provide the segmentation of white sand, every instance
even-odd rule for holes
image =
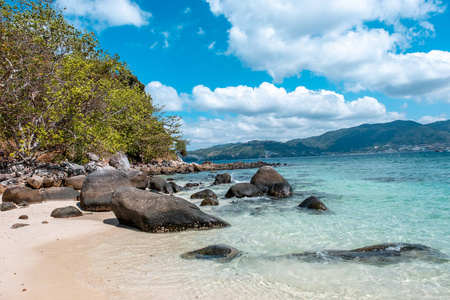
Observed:
[[[103,220],[115,218],[113,212],[95,213],[90,213],[80,217],[65,219],[55,219],[49,216],[53,209],[71,205],[76,206],[77,202],[67,201],[52,201],[39,204],[33,204],[26,208],[22,208],[4,212],[0,212],[0,299],[106,299],[106,294],[99,289],[102,285],[102,278],[96,278],[89,272],[91,264],[87,254],[89,249],[101,243],[104,237],[117,231],[115,226],[103,222]],[[10,227],[16,223],[26,223],[30,226],[14,229]],[[28,220],[19,220],[20,215],[28,215]],[[42,224],[45,220],[49,224]]]

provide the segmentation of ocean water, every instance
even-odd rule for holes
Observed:
[[[223,197],[231,185],[240,182],[249,182],[256,169],[227,171],[232,175],[233,184],[211,186],[216,174],[207,172],[185,175],[168,176],[180,185],[190,182],[202,182],[201,188],[176,194],[186,199],[199,190],[210,187],[219,197],[220,206],[200,208],[205,212],[220,217],[233,225],[227,228],[164,234],[152,234],[126,229],[108,238],[100,245],[88,253],[93,266],[92,273],[104,279],[101,286],[115,299],[370,299],[450,299],[450,263],[445,258],[450,257],[450,153],[407,153],[394,154],[306,157],[265,160],[285,164],[275,168],[294,188],[294,196],[284,199],[275,199],[267,197],[235,199],[227,199]],[[307,251],[316,252],[319,258],[325,249],[347,250],[381,243],[409,243],[426,245],[440,251],[440,259],[424,257],[387,263],[339,260],[326,258],[315,261],[300,260],[285,255]],[[183,260],[180,255],[212,244],[227,244],[244,252],[241,256],[228,263],[206,260]],[[318,213],[297,208],[298,204],[311,195],[319,196],[330,212]],[[198,206],[201,200],[192,200]]]

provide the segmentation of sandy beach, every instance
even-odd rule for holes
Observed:
[[[0,212],[0,239],[1,243],[0,268],[0,299],[106,299],[105,293],[95,288],[100,284],[102,279],[97,279],[89,273],[91,263],[87,255],[88,250],[102,242],[103,238],[116,231],[116,227],[103,222],[103,220],[114,218],[114,214],[110,212],[98,213],[86,213],[83,217],[64,219],[56,219],[49,216],[54,208],[76,205],[76,202],[60,201],[54,201],[38,204],[33,204],[28,207],[4,212]],[[15,229],[10,227],[18,222],[30,225]],[[18,218],[22,215],[27,215],[29,219],[23,220]]]

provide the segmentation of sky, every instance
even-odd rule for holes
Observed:
[[[55,0],[67,20],[79,28],[95,32],[101,48],[120,57],[146,87],[155,104],[163,105],[167,115],[180,115],[183,137],[189,141],[188,151],[220,144],[260,140],[284,141],[318,135],[328,131],[365,124],[383,123],[398,120],[412,120],[424,124],[449,119],[450,112],[450,1],[427,0],[153,0]]]

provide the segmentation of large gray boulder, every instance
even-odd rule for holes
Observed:
[[[227,192],[225,196],[227,198],[238,197],[236,198],[251,197],[256,197],[261,196],[264,194],[263,193],[257,186],[250,183],[238,183],[230,188]]]
[[[92,173],[86,176],[81,190],[80,199],[80,203],[83,210],[90,211],[110,211],[110,203],[113,192],[117,189],[123,187],[130,187],[131,185],[127,176],[124,172],[115,170],[116,171],[101,171]]]
[[[270,187],[268,191],[268,195],[271,196],[282,198],[288,197],[292,196],[293,192],[293,190],[290,184],[286,182],[281,182],[283,183],[277,183],[271,186]]]
[[[191,199],[206,199],[208,198],[217,199],[217,195],[211,190],[210,189],[206,189],[195,193],[190,196]]]
[[[119,170],[126,171],[130,170],[130,165],[129,161],[127,157],[124,153],[118,152],[120,153],[117,153],[109,159],[109,164],[113,167]]]
[[[255,185],[261,190],[265,193],[268,193],[271,187],[275,186],[277,184],[285,184],[283,185],[278,185],[276,189],[278,188],[285,189],[284,185],[285,186],[290,184],[271,166],[264,166],[259,168],[255,175],[252,177],[250,183]],[[276,193],[273,188],[271,192]],[[289,189],[292,190],[292,188]]]
[[[149,181],[149,188],[155,191],[168,194],[173,194],[174,192],[173,185],[167,182],[167,181],[160,177],[151,177]]]
[[[141,171],[135,170],[128,170],[126,173],[130,181],[132,187],[134,187],[145,190],[147,188],[149,181],[147,174]]]
[[[203,212],[194,204],[181,198],[170,195],[165,195],[142,190],[130,187],[124,187],[116,190],[113,195],[111,201],[111,209],[114,213],[121,224],[137,228],[143,231],[155,233],[181,231],[191,229],[207,229],[228,226],[228,223],[220,219],[207,214]]]
[[[317,210],[327,211],[328,210],[326,206],[322,203],[318,197],[314,196],[310,196],[301,203],[300,202],[299,207],[304,208],[310,209]]]
[[[79,191],[72,189],[74,188],[68,187],[50,187],[52,188],[43,189],[41,193],[44,201],[55,201],[59,200],[64,201],[77,201],[80,194]]]
[[[2,201],[5,202],[14,202],[15,204],[19,204],[23,202],[32,203],[41,203],[43,200],[43,198],[39,191],[39,190],[29,188],[25,187],[11,187],[9,188],[8,188],[4,191]]]

